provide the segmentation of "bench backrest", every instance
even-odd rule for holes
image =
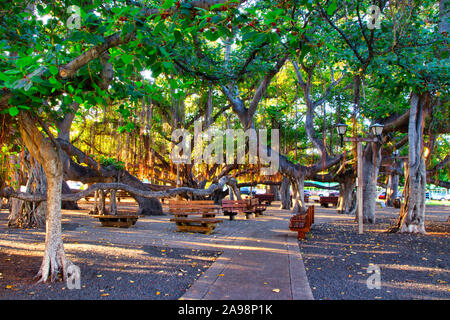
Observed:
[[[273,200],[274,198],[274,194],[256,194],[255,197],[257,198],[264,199]]]
[[[246,200],[248,200],[248,202],[247,203],[249,207],[253,207],[259,204],[259,200],[256,198],[251,198]]]
[[[247,208],[247,204],[248,204],[247,200],[243,199],[244,200],[222,200],[222,209],[243,209]]]
[[[213,214],[220,210],[220,206],[214,204],[214,201],[204,200],[195,200],[191,201],[177,200],[169,200],[169,213],[175,214],[190,213],[195,213],[202,214],[209,213]]]

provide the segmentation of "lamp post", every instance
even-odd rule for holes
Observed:
[[[347,127],[347,125],[343,123],[339,123],[335,125],[338,133],[340,137],[340,141],[341,149],[343,146],[343,137],[346,131]]]
[[[381,136],[382,132],[384,126],[377,123],[370,126],[371,133],[377,138],[372,138],[352,137],[350,138],[344,137],[345,132],[347,128],[346,124],[339,123],[335,126],[341,138],[341,148],[343,145],[343,141],[348,142],[357,142],[357,178],[356,182],[357,190],[357,210],[358,232],[359,234],[363,234],[363,158],[362,143],[365,142],[373,143],[377,143],[381,140]]]

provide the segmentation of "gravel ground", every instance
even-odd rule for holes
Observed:
[[[65,282],[61,280],[54,283],[36,284],[32,278],[37,271],[42,260],[42,256],[26,250],[14,250],[2,248],[0,252],[0,299],[22,299],[31,300],[47,299],[51,300],[80,299],[86,300],[97,299],[132,300],[148,299],[157,300],[179,299],[197,278],[213,263],[220,253],[211,251],[150,246],[146,245],[140,246],[121,245],[104,243],[103,244],[84,242],[76,244],[79,250],[69,256],[75,264],[81,268],[81,289],[68,289]]]
[[[426,225],[429,235],[392,234],[383,232],[396,223],[396,218],[377,219],[376,225],[366,226],[364,235],[358,235],[355,223],[350,221],[337,221],[313,225],[309,237],[299,243],[311,288],[315,299],[348,300],[356,300],[360,299],[369,300],[375,299],[398,300],[423,299],[450,299],[450,259],[449,252],[450,244],[449,231],[450,227],[448,223],[443,223]],[[369,288],[368,284],[373,285],[377,275],[372,271],[377,267],[380,271],[381,288]]]

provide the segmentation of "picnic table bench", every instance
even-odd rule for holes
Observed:
[[[98,218],[102,225],[106,227],[113,227],[128,228],[132,226],[137,222],[138,218],[143,216],[137,215],[131,215],[117,214],[115,215],[95,215],[92,217],[97,218]]]
[[[233,220],[236,215],[241,213],[246,215],[246,218],[249,219],[253,213],[256,217],[263,214],[262,213],[266,210],[266,206],[264,204],[260,204],[259,199],[255,198],[247,198],[249,199],[237,200],[222,200],[222,208],[223,214],[229,216],[229,220]]]
[[[169,200],[169,213],[175,216],[169,220],[175,222],[179,231],[198,232],[208,234],[214,231],[217,223],[223,222],[223,220],[218,219],[214,216],[220,211],[220,206],[214,204],[214,201],[202,200],[191,201],[177,200]]]
[[[266,210],[267,206],[266,204],[262,203],[261,203],[260,199],[255,198],[249,200],[252,201],[249,205],[253,207],[252,208],[254,212],[256,217],[257,217],[264,214],[262,213]]]
[[[221,207],[224,215],[229,216],[229,220],[234,220],[234,218],[237,214],[242,213],[247,210],[247,200],[243,199],[244,200],[222,200],[222,205]]]
[[[306,213],[293,215],[290,220],[290,224],[289,227],[291,231],[296,231],[298,234],[298,239],[304,239],[306,235],[306,233],[310,231],[310,228],[313,223],[314,225],[314,206],[309,206]]]
[[[275,198],[274,194],[256,194],[254,197],[259,200],[259,204],[266,203],[266,205],[271,205],[271,201],[272,203],[275,199]]]
[[[321,196],[319,201],[321,206],[324,207],[329,207],[331,203],[331,206],[337,206],[338,202],[338,196]]]

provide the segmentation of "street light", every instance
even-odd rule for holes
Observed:
[[[338,133],[340,137],[340,142],[342,148],[343,146],[343,137],[347,129],[347,125],[343,123],[339,123],[335,125]]]
[[[370,127],[372,134],[378,137],[381,137],[382,132],[384,127],[384,125],[377,123],[374,124],[370,126]]]
[[[341,148],[342,146],[342,141],[351,142],[355,142],[357,145],[356,156],[357,154],[357,178],[356,182],[357,190],[357,207],[358,233],[361,234],[363,233],[363,150],[362,143],[364,142],[373,143],[381,141],[381,136],[383,129],[383,125],[377,123],[370,126],[371,133],[378,138],[364,138],[359,136],[348,138],[343,138],[347,127],[347,125],[339,123],[335,126],[341,138]]]

